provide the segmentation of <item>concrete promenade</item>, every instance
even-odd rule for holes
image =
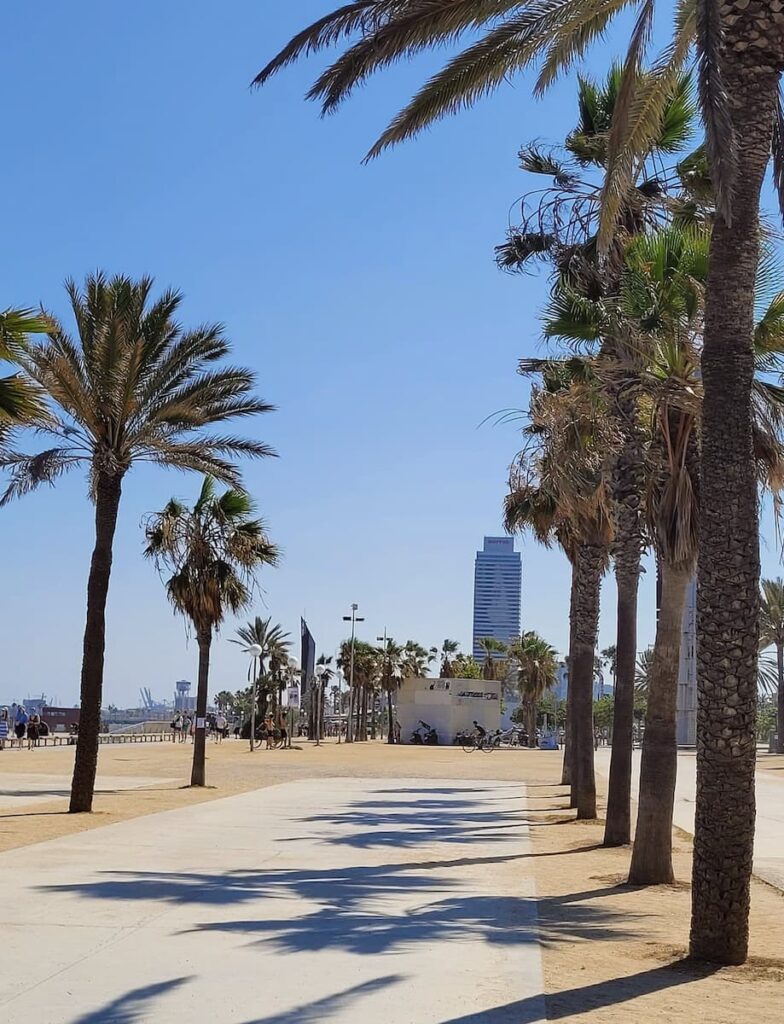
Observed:
[[[756,778],[756,818],[754,872],[758,877],[784,891],[784,776],[784,772],[768,772],[764,770],[764,760],[758,766]],[[678,769],[673,820],[674,824],[689,834],[693,836],[696,795],[696,755],[694,751],[683,751],[678,754]],[[605,778],[609,775],[610,753],[609,748],[601,748],[596,755],[596,768]],[[633,763],[632,798],[636,801],[639,790],[639,776],[641,751],[635,749]]]
[[[214,1024],[306,1024],[333,1020],[342,1024],[534,1024],[545,1019],[536,905],[525,867],[529,846],[522,786],[506,782],[329,778],[293,782],[186,808],[156,814],[0,854],[0,900],[6,909],[2,960],[4,1021],[43,1024],[89,1024],[184,1020]]]

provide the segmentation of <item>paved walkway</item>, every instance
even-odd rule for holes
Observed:
[[[0,810],[23,810],[34,804],[47,803],[55,799],[69,796],[71,788],[71,775],[48,775],[27,773],[21,772],[3,772],[0,776]],[[171,781],[167,778],[147,776],[100,776],[96,785],[96,792],[107,793],[143,788]],[[23,751],[18,753],[15,747],[14,758],[19,757],[18,766],[23,770],[25,763],[25,757],[31,757]],[[38,753],[33,751],[32,757]]]
[[[784,779],[771,772],[764,771],[758,766],[756,781],[756,803],[757,807],[755,839],[754,871],[757,876],[784,891]],[[679,752],[674,812],[674,824],[693,836],[696,798],[696,755],[694,751]],[[597,753],[597,768],[605,777],[609,774],[610,752],[609,748],[601,748]],[[641,751],[635,750],[633,762],[632,795],[635,800],[639,791],[639,775]]]
[[[2,961],[4,1022],[35,1020],[36,1024],[88,1024],[183,1020],[216,1024],[313,1024],[333,1020],[342,1024],[534,1024],[545,1019],[535,900],[524,870],[528,839],[520,784],[456,781],[326,779],[297,782],[114,825],[0,854],[0,905],[5,906]]]

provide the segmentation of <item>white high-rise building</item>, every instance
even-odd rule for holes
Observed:
[[[515,551],[513,537],[485,537],[482,550],[476,553],[474,587],[473,656],[480,661],[484,656],[478,642],[483,638],[492,637],[506,644],[521,633],[521,621],[522,562],[520,553]]]

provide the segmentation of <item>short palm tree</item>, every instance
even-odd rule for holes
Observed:
[[[494,681],[503,677],[506,664],[505,656],[507,652],[507,645],[498,639],[491,637],[483,637],[478,639],[477,644],[481,651],[482,667],[482,676],[485,680]]]
[[[198,681],[191,786],[205,786],[205,723],[208,694],[210,651],[214,634],[228,613],[236,614],[250,604],[257,575],[262,566],[275,565],[278,559],[277,548],[269,541],[263,522],[254,516],[253,502],[245,492],[231,488],[218,495],[213,479],[206,476],[198,499],[191,509],[173,498],[162,511],[150,517],[145,528],[147,544],[145,553],[167,577],[166,584],[167,595],[176,612],[186,617],[193,625],[199,649]]]
[[[439,673],[441,678],[449,678],[453,677],[454,673],[452,661],[452,656],[457,654],[460,646],[458,641],[448,639],[444,639],[440,652],[441,661]]]
[[[280,624],[273,623],[271,617],[264,619],[258,616],[236,630],[236,638],[229,641],[239,646],[247,653],[251,647],[257,646],[262,650],[257,660],[257,713],[262,721],[267,711],[267,705],[274,707],[278,691],[280,668],[288,659],[288,652],[291,645],[288,639],[290,635]]]
[[[152,278],[107,277],[100,272],[87,277],[83,289],[70,280],[66,286],[77,331],[76,340],[59,324],[51,323],[47,341],[28,345],[17,357],[27,376],[48,400],[49,412],[33,421],[40,435],[52,438],[52,446],[32,452],[18,451],[13,435],[0,450],[0,464],[10,471],[10,481],[0,505],[45,484],[53,485],[61,474],[80,466],[86,469],[95,510],[95,539],[87,590],[87,610],[81,678],[81,717],[70,803],[71,812],[91,811],[97,765],[105,644],[105,612],[111,569],[113,544],[123,485],[131,468],[144,463],[209,474],[234,486],[239,480],[236,456],[269,456],[273,451],[260,442],[210,430],[234,418],[254,416],[273,408],[253,395],[255,377],[249,370],[214,366],[230,352],[221,326],[212,325],[185,332],[176,319],[183,298],[170,290],[154,301]]]
[[[761,585],[760,630],[760,648],[764,649],[774,645],[776,651],[777,717],[777,753],[784,753],[784,580],[778,579],[763,579]]]
[[[527,727],[530,747],[536,747],[537,704],[555,683],[558,663],[556,650],[535,631],[525,631],[519,639],[512,642],[509,647],[509,656],[513,665],[518,689],[526,709]]]
[[[429,667],[435,656],[432,652],[419,643],[409,640],[402,647],[402,669],[405,676],[416,678],[423,678],[427,676]]]

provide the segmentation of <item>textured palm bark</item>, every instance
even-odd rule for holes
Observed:
[[[672,849],[672,821],[677,767],[676,718],[678,676],[683,616],[687,590],[692,574],[692,569],[674,569],[664,564],[662,568],[662,595],[649,682],[649,691],[643,743],[637,823],[629,879],[629,883],[643,885],[673,882]]]
[[[572,773],[572,755],[573,751],[572,734],[572,725],[574,716],[573,699],[573,688],[570,681],[570,660],[567,658],[567,684],[565,736],[562,768],[561,785],[571,785]],[[573,630],[571,626],[573,619],[573,612],[576,602],[577,572],[574,560],[571,565],[570,604],[570,636],[569,647],[570,655],[573,647]],[[571,788],[570,791],[570,806],[573,806],[571,799]]]
[[[784,47],[781,30],[784,13],[759,0],[731,0],[720,7],[724,31],[724,71],[737,143],[739,165],[730,226],[719,215],[713,228],[707,286],[703,356],[702,493],[698,574],[698,662],[697,783],[690,950],[693,957],[726,964],[744,963],[748,949],[748,922],[755,814],[754,780],[759,598],[759,557],[757,488],[752,450],[752,407],[754,292],[759,253],[759,196],[770,153],[773,120]]]
[[[611,551],[614,562],[617,590],[616,677],[615,681],[612,744],[604,846],[617,846],[629,844],[631,836],[631,776],[634,716],[634,691],[637,649],[637,606],[642,554],[645,542],[643,519],[644,472],[643,447],[636,420],[637,404],[633,394],[627,393],[615,396],[614,406],[617,422],[623,438],[622,448],[613,468],[612,483],[615,535]]]
[[[95,522],[95,541],[87,587],[87,611],[83,647],[80,698],[80,720],[69,806],[70,813],[91,812],[97,771],[105,648],[105,616],[112,563],[112,551],[121,494],[122,479],[120,475],[99,472],[96,485]]]
[[[393,699],[391,689],[387,689],[388,720],[388,732],[387,741],[390,745],[395,743],[395,730],[394,726],[395,722],[393,708]]]
[[[779,754],[784,753],[784,646],[780,644],[777,647],[777,669],[778,681],[777,704],[777,742],[776,749]]]
[[[212,635],[211,628],[199,630],[197,637],[199,652],[198,677],[194,729],[194,746],[191,779],[191,787],[202,787],[206,785],[205,759],[206,755],[206,717],[208,697],[209,670]]]
[[[571,772],[572,770],[571,797],[572,806],[576,807],[578,820],[596,818],[596,792],[594,767],[593,716],[593,686],[594,660],[598,631],[600,589],[607,553],[602,545],[587,543],[579,546],[575,560],[576,576],[570,622],[571,638],[569,681],[573,704]]]

